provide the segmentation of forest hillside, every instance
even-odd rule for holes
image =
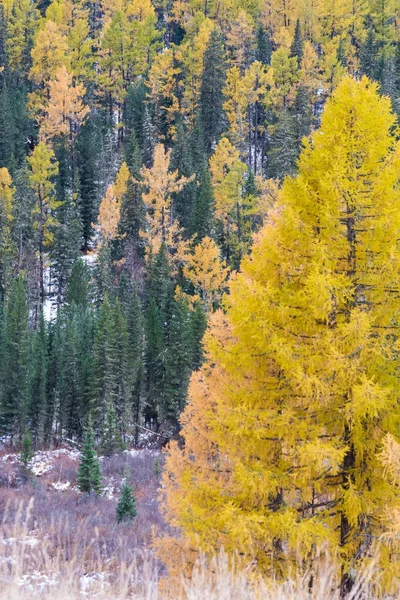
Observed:
[[[334,597],[399,597],[400,508],[400,390],[399,386],[400,170],[400,3],[392,0],[0,0],[0,517],[3,523],[0,574],[12,587],[5,595],[49,593],[48,572],[70,573],[75,587],[63,590],[64,597],[97,597],[81,577],[112,585],[116,598],[134,597],[134,593],[194,594],[198,580],[201,598],[226,588],[227,598],[308,593]],[[204,591],[209,573],[220,573],[213,590]]]

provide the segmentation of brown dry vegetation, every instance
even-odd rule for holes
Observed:
[[[178,586],[168,581],[166,573],[152,550],[152,533],[154,529],[165,533],[167,529],[159,510],[158,495],[160,480],[153,463],[161,458],[159,452],[148,450],[128,452],[102,459],[102,471],[105,494],[100,497],[81,495],[75,487],[79,453],[65,448],[37,454],[33,462],[33,471],[41,475],[27,474],[20,466],[16,452],[0,452],[0,600],[28,600],[35,598],[46,600],[76,600],[81,598],[108,600],[337,600],[337,573],[331,561],[323,557],[315,573],[300,577],[295,576],[283,584],[271,581],[255,580],[246,572],[236,572],[223,553],[209,564],[203,557],[195,567],[191,581],[181,581]],[[133,523],[118,525],[115,519],[115,509],[121,483],[126,467],[130,468],[130,480],[136,489],[138,516]],[[371,581],[376,585],[375,573],[372,569],[360,578],[349,600],[373,600],[375,594],[369,591]],[[313,574],[314,586],[311,593],[308,586]]]

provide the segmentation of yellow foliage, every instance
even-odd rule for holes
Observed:
[[[200,292],[203,301],[208,312],[212,308],[212,303],[220,299],[225,286],[229,270],[225,267],[225,261],[220,259],[220,252],[218,247],[212,239],[206,236],[201,242],[196,245],[192,253],[187,255],[183,272],[185,276],[193,285],[196,291]]]
[[[344,574],[354,567],[369,550],[368,540],[383,536],[384,545],[377,562],[391,573],[388,587],[399,588],[399,545],[395,538],[400,529],[399,434],[398,283],[400,279],[400,197],[399,193],[400,147],[394,129],[396,121],[387,98],[379,96],[375,83],[345,78],[338,86],[322,115],[321,129],[312,135],[300,156],[298,177],[287,178],[261,232],[257,235],[251,256],[243,260],[241,272],[231,279],[224,309],[213,317],[205,341],[207,360],[203,369],[192,377],[189,402],[182,416],[183,448],[173,445],[168,454],[164,482],[166,514],[171,523],[182,530],[190,560],[197,545],[209,553],[223,546],[232,555],[239,546],[241,560],[264,573],[285,573],[293,562],[306,569],[315,547],[324,543],[331,554],[339,547]],[[212,167],[218,202],[218,186],[224,183],[228,165],[239,158],[224,140]]]
[[[85,93],[85,87],[81,84],[73,85],[72,76],[63,65],[55,74],[54,79],[49,82],[49,99],[44,111],[44,116],[41,125],[41,134],[47,138],[51,138],[61,135],[70,135],[72,138],[77,131],[79,127],[89,112],[89,108],[83,104],[82,99]]]
[[[142,195],[143,201],[147,211],[146,218],[146,229],[141,233],[146,245],[146,256],[156,255],[164,243],[166,248],[171,262],[181,262],[186,252],[186,245],[181,238],[181,231],[178,223],[173,214],[171,194],[180,191],[190,180],[185,177],[178,178],[178,170],[170,172],[169,168],[171,157],[171,151],[166,151],[162,143],[155,146],[153,164],[151,168],[143,167],[141,171],[142,183],[146,190]]]
[[[100,235],[103,243],[107,243],[118,236],[118,229],[120,218],[121,204],[128,189],[128,183],[130,176],[129,170],[125,161],[121,166],[117,175],[115,182],[108,187],[99,209],[98,224],[96,228]]]
[[[39,230],[40,248],[50,246],[53,241],[54,235],[53,229],[56,224],[54,210],[60,206],[60,202],[57,201],[54,194],[55,185],[53,179],[58,173],[58,164],[55,160],[55,156],[53,150],[47,146],[43,141],[39,141],[32,154],[28,159],[30,169],[29,180],[36,199],[35,206],[33,210],[35,227]],[[42,255],[42,248],[40,252]]]

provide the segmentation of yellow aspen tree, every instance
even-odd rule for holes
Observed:
[[[98,223],[96,228],[101,238],[102,244],[106,244],[118,237],[118,228],[120,219],[121,205],[124,198],[127,192],[130,175],[127,164],[124,162],[121,166],[116,177],[115,182],[108,187],[104,197],[101,202],[99,210]]]
[[[44,258],[45,250],[52,244],[54,237],[54,228],[57,223],[54,213],[54,211],[62,204],[56,200],[54,178],[58,173],[58,167],[53,150],[42,141],[37,144],[37,145],[28,160],[30,171],[29,177],[30,185],[35,196],[35,206],[33,210],[34,224],[38,234],[39,276],[39,282],[40,304],[43,305],[45,297],[44,280]]]
[[[177,220],[174,216],[172,201],[172,194],[180,191],[191,179],[184,177],[178,178],[178,170],[170,171],[171,150],[165,150],[161,143],[155,146],[153,164],[152,168],[142,167],[141,172],[141,183],[145,188],[142,198],[147,211],[146,218],[146,229],[140,233],[145,242],[147,257],[157,255],[163,243],[166,247],[171,263],[182,259],[182,254],[185,250],[185,245],[181,237],[181,230]]]
[[[51,138],[62,135],[68,136],[72,139],[75,137],[81,124],[90,111],[88,106],[84,105],[82,99],[86,91],[84,86],[80,83],[73,85],[72,75],[68,71],[66,67],[62,66],[55,74],[54,79],[49,82],[49,99],[44,111],[44,115],[41,125],[40,133],[46,138]]]
[[[206,337],[207,362],[201,372],[193,375],[189,402],[182,418],[184,447],[171,442],[164,477],[166,510],[170,523],[182,530],[184,540],[160,541],[166,560],[174,546],[174,562],[182,545],[181,560],[192,559],[194,547],[210,552],[222,547],[232,555],[240,548],[239,560],[265,574],[284,575],[293,567],[309,569],[319,547],[339,559],[342,598],[351,590],[356,573],[369,558],[373,539],[381,538],[382,546],[374,559],[382,572],[382,593],[396,594],[399,587],[399,538],[400,488],[382,465],[390,438],[400,444],[399,312],[400,242],[398,234],[400,227],[400,149],[389,99],[379,96],[377,85],[364,78],[358,82],[346,76],[326,105],[319,131],[315,131],[300,156],[298,176],[286,179],[266,225],[259,233],[251,256],[243,261],[242,270],[231,282],[223,313],[217,313]]]
[[[224,260],[221,259],[219,249],[215,242],[206,235],[194,248],[186,257],[186,263],[183,270],[184,276],[193,284],[195,291],[199,293],[207,312],[211,310],[214,303],[220,300],[225,287],[229,271]]]
[[[14,189],[12,185],[12,179],[8,169],[4,167],[0,169],[0,293],[3,293],[9,280],[11,264],[12,250],[11,230],[13,219],[13,203]]]

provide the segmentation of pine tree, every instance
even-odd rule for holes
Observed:
[[[116,510],[116,514],[117,522],[121,523],[125,521],[132,521],[137,516],[136,501],[133,491],[133,489],[125,480],[121,488],[121,495],[118,502]]]
[[[0,422],[1,432],[22,437],[26,422],[28,393],[29,359],[29,345],[28,312],[26,286],[24,278],[20,276],[14,279],[10,287],[5,313],[5,344],[2,393],[0,408]]]
[[[282,179],[287,175],[294,174],[296,162],[298,155],[298,138],[296,134],[296,123],[292,115],[286,110],[280,117],[274,128],[271,138],[271,148],[269,153],[268,176]]]
[[[377,79],[378,69],[378,56],[379,46],[376,40],[376,36],[373,28],[370,27],[367,34],[365,41],[360,50],[360,69],[362,73],[373,79]]]
[[[223,89],[225,84],[226,74],[226,69],[225,52],[221,33],[215,28],[211,33],[207,47],[204,55],[200,97],[200,112],[206,150],[210,154],[214,146],[218,141],[220,136],[224,129],[224,115],[222,107],[223,101]]]
[[[210,552],[222,546],[231,554],[240,547],[243,563],[256,565],[259,572],[285,576],[294,567],[307,569],[316,558],[316,549],[323,544],[328,552],[340,550],[342,598],[350,592],[356,574],[371,554],[373,538],[383,540],[378,561],[385,574],[390,569],[389,579],[382,579],[383,586],[397,590],[400,495],[398,485],[385,475],[381,453],[389,433],[397,444],[400,419],[397,339],[398,317],[397,283],[400,275],[398,172],[400,167],[400,147],[392,128],[396,121],[387,98],[379,96],[376,84],[344,78],[326,107],[320,127],[300,155],[298,176],[285,181],[275,210],[259,236],[250,259],[243,261],[243,272],[232,281],[224,312],[216,315],[206,341],[207,363],[192,380],[189,405],[182,418],[184,446],[173,443],[167,461],[164,482],[168,513],[175,526],[182,527],[185,539],[175,543],[189,551],[195,544]],[[163,538],[164,556],[168,556],[172,546]]]
[[[78,487],[82,493],[90,494],[93,492],[97,495],[101,494],[102,487],[101,474],[99,461],[97,457],[95,449],[93,428],[90,417],[86,428],[77,477]]]
[[[96,155],[99,143],[98,135],[92,119],[91,119],[83,126],[77,141],[78,156],[77,158],[79,173],[79,188],[80,192],[79,205],[83,231],[83,250],[88,251],[93,231],[93,224],[96,220],[99,201],[98,185],[97,187],[98,177],[97,160]]]
[[[106,456],[110,456],[117,452],[121,450],[123,446],[123,441],[119,432],[117,424],[115,408],[111,403],[108,408],[106,420],[103,426],[102,433],[101,449],[102,453]]]
[[[300,20],[297,18],[293,41],[290,50],[290,56],[297,58],[298,67],[300,68],[303,55],[303,42],[301,28]]]
[[[36,444],[42,442],[44,438],[44,431],[47,408],[47,386],[48,364],[48,339],[43,312],[42,310],[39,318],[38,329],[33,333],[32,350],[30,358],[30,381],[29,390],[30,394],[29,411],[29,418],[31,425],[31,430]]]
[[[260,62],[265,65],[269,65],[271,61],[272,53],[272,45],[270,37],[268,31],[264,29],[263,25],[259,25],[257,33],[257,42],[256,59]]]

